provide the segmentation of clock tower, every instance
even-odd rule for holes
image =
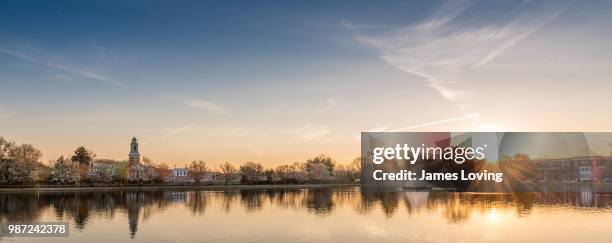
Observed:
[[[138,143],[136,137],[133,137],[133,138],[130,145],[129,162],[130,165],[139,164],[140,162],[140,155],[138,149]]]

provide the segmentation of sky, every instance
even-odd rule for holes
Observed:
[[[140,153],[156,162],[180,166],[194,160],[203,160],[213,167],[225,161],[237,163],[253,161],[272,166],[304,160],[325,153],[340,163],[347,163],[359,155],[360,131],[611,131],[612,77],[612,1],[186,1],[51,1],[45,2],[0,0],[0,136],[22,143],[32,144],[42,150],[44,161],[69,154],[78,146],[88,147],[100,158],[127,159],[131,137],[136,136],[140,143]]]

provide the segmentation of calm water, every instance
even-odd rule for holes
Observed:
[[[612,242],[612,193],[597,193],[586,188],[578,192],[546,193],[490,194],[419,192],[365,192],[356,187],[347,188],[319,189],[196,191],[173,190],[151,191],[121,191],[0,193],[0,218],[1,222],[34,221],[46,222],[65,221],[70,223],[70,238],[12,238],[0,237],[1,242],[253,242],[396,242],[400,241],[441,242]]]

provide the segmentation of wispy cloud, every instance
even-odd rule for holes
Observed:
[[[470,120],[479,124],[473,128],[473,131],[497,131],[504,127],[499,124],[489,123],[482,117],[480,113],[467,113],[462,116],[451,118],[433,121],[423,123],[395,129],[392,129],[387,126],[383,126],[374,128],[368,130],[368,132],[401,132],[413,130],[419,128],[427,127],[437,125],[449,123],[466,120]],[[360,140],[360,135],[355,138]]]
[[[390,130],[390,132],[400,132],[412,130],[417,128],[421,128],[436,125],[442,124],[459,121],[463,120],[476,119],[480,117],[480,114],[476,113],[468,113],[470,114],[466,114],[463,116],[452,118],[434,121],[413,125],[410,126],[397,129]]]
[[[82,68],[55,61],[51,61],[57,59],[47,56],[33,55],[33,54],[18,50],[8,48],[4,46],[0,45],[0,53],[2,53],[24,61],[44,66],[86,78],[104,82],[116,86],[125,86],[125,83],[116,79]]]
[[[83,112],[76,113],[70,114],[60,114],[52,117],[52,119],[61,121],[94,122],[114,123],[115,122],[123,123],[128,122],[134,122],[143,120],[145,118],[134,113],[133,109],[114,107],[99,107]]]
[[[327,105],[323,107],[316,109],[316,111],[320,112],[330,110],[336,107],[338,103],[339,99],[338,97],[334,98],[331,98],[327,99]]]
[[[319,125],[308,124],[303,126],[295,128],[291,130],[290,129],[290,134],[294,135],[294,136],[304,140],[307,141],[323,137],[330,134],[332,130],[328,127],[327,126]]]
[[[228,113],[226,109],[224,107],[210,101],[199,99],[190,99],[183,102],[190,107],[197,109],[201,109],[210,111],[219,114],[226,114]]]
[[[173,95],[162,95],[162,98],[173,101],[176,101],[182,103],[187,106],[196,109],[209,111],[220,115],[224,115],[230,113],[225,107],[211,101],[201,99],[197,98],[189,98]]]
[[[389,131],[389,127],[387,126],[379,126],[381,127],[377,127],[370,129],[369,129],[365,132],[387,132]],[[359,131],[359,134],[358,134],[354,136],[354,140],[359,141],[361,140],[361,132],[363,132],[364,131]]]
[[[532,6],[528,2],[514,8],[506,10],[504,15],[498,16],[494,19],[486,19],[476,16],[468,16],[469,21],[458,21],[457,18],[463,14],[474,5],[472,1],[451,1],[444,4],[428,18],[417,23],[397,29],[392,29],[383,34],[361,33],[358,28],[351,24],[350,28],[357,31],[355,35],[358,40],[379,50],[381,59],[401,70],[421,77],[427,81],[428,85],[448,100],[455,101],[467,98],[474,92],[465,78],[465,74],[476,68],[484,66],[532,34],[536,32],[563,12],[564,8],[555,3],[556,6]]]
[[[150,143],[160,141],[164,139],[178,134],[186,130],[195,126],[197,124],[193,123],[191,124],[173,129],[167,133],[144,142],[142,143]]]

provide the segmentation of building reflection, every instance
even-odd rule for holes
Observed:
[[[248,213],[257,213],[265,208],[273,207],[288,210],[300,211],[322,217],[327,217],[339,208],[349,208],[360,214],[382,213],[386,217],[393,217],[398,214],[406,214],[410,215],[420,212],[438,214],[446,219],[449,224],[460,223],[470,219],[473,214],[479,214],[493,210],[504,210],[512,213],[517,217],[528,217],[535,207],[555,207],[572,208],[578,210],[582,208],[612,210],[612,192],[600,192],[587,185],[571,192],[531,192],[509,193],[468,193],[434,192],[380,191],[362,190],[356,187],[340,188],[252,190],[189,191],[185,190],[105,191],[0,193],[0,222],[31,222],[40,220],[44,211],[50,210],[59,221],[71,221],[78,230],[86,230],[88,221],[94,218],[103,218],[112,219],[120,215],[126,218],[130,236],[136,238],[139,223],[147,222],[149,217],[173,207],[183,207],[189,212],[197,216],[205,215],[208,210],[218,210],[227,214],[238,209]]]

